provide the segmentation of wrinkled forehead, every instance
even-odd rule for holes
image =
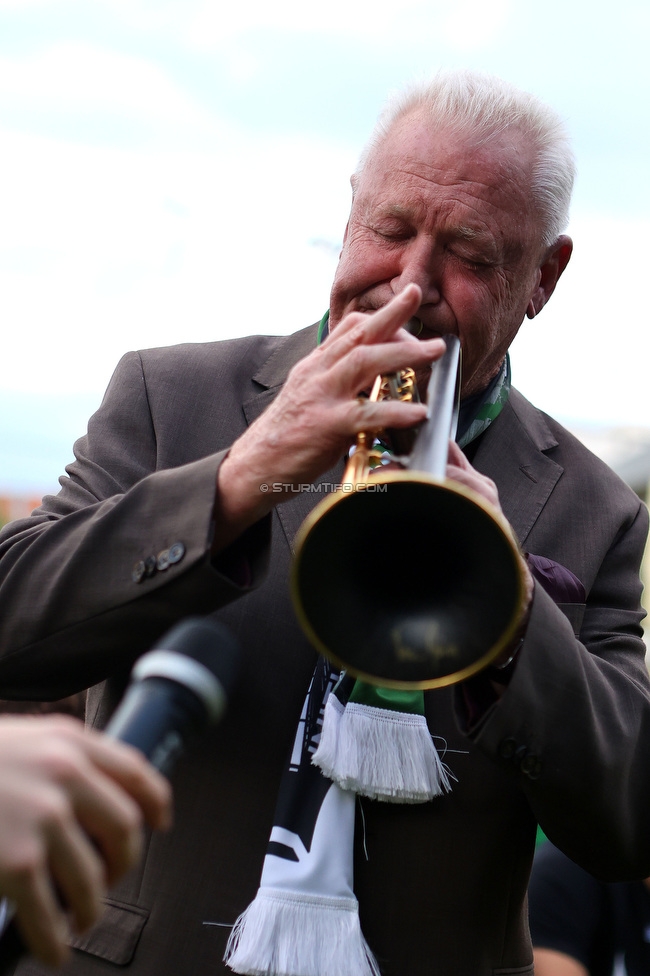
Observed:
[[[523,134],[514,127],[487,136],[470,128],[455,129],[438,127],[420,113],[414,113],[397,121],[369,156],[362,171],[353,183],[356,201],[363,209],[399,189],[402,195],[414,194],[426,200],[430,192],[436,193],[440,189],[448,196],[454,196],[456,186],[461,196],[468,190],[502,212],[518,215],[530,225],[531,235],[537,236],[538,213],[533,191],[534,155]]]
[[[428,175],[442,185],[479,178],[496,186],[503,186],[503,180],[516,183],[517,187],[530,192],[533,180],[534,152],[527,143],[524,133],[515,126],[496,132],[483,132],[468,123],[454,127],[442,127],[420,110],[398,119],[370,153],[363,170],[357,177],[358,183],[371,176],[373,181],[402,170],[420,173],[424,178]]]

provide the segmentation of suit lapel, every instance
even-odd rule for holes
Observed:
[[[286,379],[288,373],[295,364],[316,348],[318,324],[314,325],[279,340],[272,353],[252,377],[253,383],[259,387],[259,391],[242,404],[248,426],[260,415],[273,400]]]
[[[500,417],[486,432],[474,458],[474,466],[496,483],[503,512],[513,528],[522,546],[529,534],[563,472],[563,467],[543,453],[557,446],[557,441],[542,415],[517,391],[513,389]]]

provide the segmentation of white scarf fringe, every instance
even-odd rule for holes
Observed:
[[[379,976],[380,970],[361,932],[356,898],[338,898],[260,887],[254,900],[236,922],[228,942],[225,961],[235,973],[253,976]]]
[[[399,803],[422,803],[451,790],[451,773],[442,761],[435,747],[424,716],[410,713],[399,712],[353,702],[341,703],[335,694],[330,694],[326,703],[320,742],[312,760],[325,775],[344,789],[370,798]]]

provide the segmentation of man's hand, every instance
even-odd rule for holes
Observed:
[[[460,448],[454,441],[450,440],[446,475],[448,479],[455,481],[472,490],[487,501],[501,513],[501,508],[497,488],[492,480],[476,471],[465,456]]]
[[[497,487],[492,480],[476,471],[455,442],[450,441],[446,477],[470,489],[487,501],[502,515]],[[532,575],[523,555],[520,555],[520,566],[524,588],[522,611],[520,618],[521,630],[517,635],[517,641],[523,636],[534,592],[534,583]],[[512,648],[507,648],[500,659],[494,662],[497,666],[506,662],[512,652]]]
[[[308,483],[335,465],[346,452],[359,431],[412,427],[424,419],[427,410],[423,404],[394,401],[372,403],[358,397],[361,391],[370,389],[377,375],[394,372],[410,366],[416,370],[428,367],[444,353],[445,345],[441,339],[418,341],[402,328],[419,308],[422,293],[417,285],[410,285],[383,308],[372,314],[352,313],[345,317],[323,344],[294,367],[275,401],[233,446],[220,468],[215,516],[217,527],[215,535],[217,549],[223,549],[244,530],[286,497],[281,493],[264,492],[260,485]]]
[[[92,925],[102,912],[101,900],[106,891],[140,856],[142,821],[162,830],[170,825],[170,784],[134,749],[86,729],[76,720],[62,716],[38,717],[0,717],[0,894],[14,902],[16,923],[28,949],[47,965],[59,965],[66,959],[69,929],[79,933]]]

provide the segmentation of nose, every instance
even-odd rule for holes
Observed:
[[[421,236],[409,242],[402,253],[398,274],[391,279],[391,287],[395,295],[401,292],[408,284],[413,283],[418,284],[423,294],[422,305],[434,305],[439,303],[441,298],[440,263],[437,258],[434,243]]]

